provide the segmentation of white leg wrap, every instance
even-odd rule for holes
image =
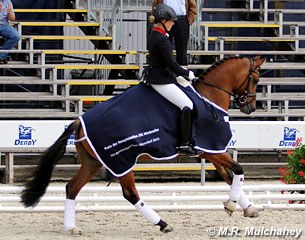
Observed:
[[[238,204],[240,205],[242,209],[244,209],[248,208],[251,204],[251,203],[246,195],[243,190],[241,190],[240,199],[238,200]]]
[[[231,188],[230,196],[230,200],[234,201],[238,201],[240,198],[241,193],[242,189],[242,185],[244,180],[244,174],[240,175],[234,175]]]
[[[75,228],[76,227],[75,218],[75,200],[67,199],[65,201],[64,221],[64,228],[67,232],[68,231]]]
[[[158,224],[161,219],[159,215],[152,209],[142,200],[139,200],[134,206],[144,217],[147,221],[155,225]]]

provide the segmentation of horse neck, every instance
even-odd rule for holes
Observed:
[[[220,107],[227,111],[230,105],[230,98],[231,98],[230,94],[233,90],[236,84],[237,80],[247,73],[244,70],[247,65],[247,62],[245,58],[233,58],[225,61],[219,65],[203,76],[204,81],[225,90],[223,91],[214,87],[209,86],[202,82],[198,82],[196,86],[201,95],[207,98],[216,104]]]
[[[223,109],[227,111],[229,109],[230,101],[230,95],[226,92],[221,90],[214,87],[209,86],[202,82],[198,82],[196,86],[197,89],[202,96],[205,97]],[[225,74],[220,72],[216,72],[214,68],[214,72],[210,72],[206,75],[204,77],[204,81],[208,83],[210,83],[216,86],[229,92],[232,92],[234,79],[236,78],[230,74]]]

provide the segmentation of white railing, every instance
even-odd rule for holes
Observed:
[[[142,199],[146,201],[153,209],[160,211],[190,211],[213,210],[223,210],[223,206],[222,202],[228,199],[229,186],[178,186],[161,185],[157,186],[138,186],[139,193],[142,195]],[[243,188],[250,200],[255,200],[255,207],[261,210],[265,209],[284,210],[282,209],[297,210],[305,210],[305,204],[288,204],[288,200],[305,200],[305,194],[281,194],[280,191],[284,190],[305,191],[305,184],[294,184],[288,185],[280,184],[276,185],[272,184],[265,184],[263,185],[244,185]],[[89,186],[83,188],[76,200],[77,204],[76,211],[132,211],[136,209],[122,197],[121,186],[100,187],[102,186]],[[18,202],[20,201],[19,194],[22,189],[21,187],[8,186],[0,187],[0,212],[59,212],[64,211],[63,203],[65,199],[65,186],[52,186],[47,189],[47,193],[41,200],[38,206],[34,208],[25,208]]]

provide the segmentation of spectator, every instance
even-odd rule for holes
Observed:
[[[176,59],[179,64],[185,66],[188,64],[187,59],[187,51],[190,32],[190,27],[194,22],[197,15],[197,8],[195,0],[153,0],[152,7],[156,7],[156,5],[161,4],[165,4],[173,8],[175,11],[178,19],[176,20],[174,25],[169,33],[171,42],[174,40],[176,52]]]
[[[16,46],[19,40],[20,40],[20,36],[18,32],[9,24],[9,20],[14,22],[15,18],[15,15],[13,7],[11,0],[0,0],[0,36],[1,36],[6,39],[2,47],[2,50],[10,50],[15,46]],[[9,53],[0,53],[0,64],[6,64],[7,62],[6,57]]]

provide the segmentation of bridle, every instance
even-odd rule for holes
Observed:
[[[248,58],[250,62],[250,66],[249,73],[245,79],[242,83],[236,90],[235,92],[239,92],[237,91],[240,90],[244,84],[248,84],[247,85],[241,95],[239,95],[233,92],[230,92],[222,88],[210,83],[205,81],[203,78],[201,80],[200,78],[196,79],[196,82],[200,82],[205,84],[206,85],[220,90],[228,94],[233,97],[234,101],[238,103],[240,107],[246,106],[252,102],[256,96],[256,93],[253,93],[249,92],[249,90],[250,84],[253,79],[253,75],[251,74],[255,73],[259,75],[259,73],[258,71],[254,69],[254,62],[252,58]]]

